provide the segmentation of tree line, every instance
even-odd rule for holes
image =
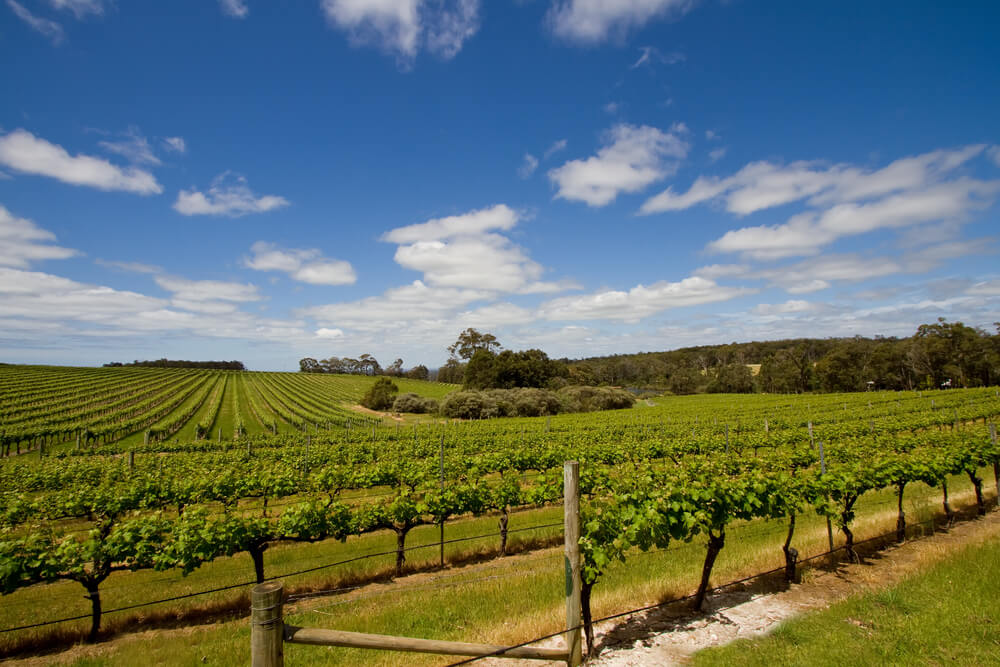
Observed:
[[[111,362],[102,365],[105,367],[143,367],[166,368],[186,368],[245,371],[246,369],[243,362],[234,360],[232,361],[206,361],[172,360],[162,358],[157,360],[135,360],[131,363],[125,362]]]
[[[703,393],[748,393],[757,391],[771,393],[833,392],[991,386],[1000,382],[1000,323],[995,323],[997,334],[941,318],[935,323],[921,325],[912,336],[904,338],[891,337],[823,339],[796,339],[691,347],[671,351],[567,360],[570,384],[648,386],[662,388],[677,394]]]

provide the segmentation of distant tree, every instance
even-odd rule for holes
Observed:
[[[462,384],[464,380],[465,370],[466,364],[463,364],[455,358],[450,358],[443,366],[438,369],[436,378],[438,382],[458,384]]]
[[[398,392],[398,387],[387,377],[379,377],[361,399],[361,405],[373,410],[386,410],[392,407],[395,397]]]
[[[304,358],[299,361],[300,367],[300,372],[309,373],[323,373],[323,368],[317,360],[313,358]]]
[[[428,380],[429,376],[429,371],[426,365],[418,365],[406,371],[405,375],[407,378],[419,380]]]
[[[361,355],[357,361],[356,367],[359,374],[372,375],[377,375],[381,370],[379,363],[372,355],[366,353]]]
[[[494,354],[503,347],[497,340],[495,336],[489,333],[481,333],[473,328],[469,328],[460,333],[456,342],[447,348],[451,356],[460,358],[466,360],[470,360],[477,350],[484,350],[489,353]]]
[[[383,374],[389,376],[399,377],[403,375],[403,361],[401,358],[397,358],[391,365],[384,368],[383,370]]]
[[[710,393],[751,393],[754,388],[753,379],[750,369],[746,364],[738,363],[729,363],[715,368],[712,372],[712,378],[706,390]]]

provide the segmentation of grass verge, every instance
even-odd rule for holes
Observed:
[[[778,664],[841,665],[871,665],[954,664],[975,665],[1000,663],[1000,620],[992,603],[1000,597],[1000,539],[995,537],[966,546],[949,559],[938,563],[892,587],[853,596],[828,608],[782,624],[769,636],[753,640],[740,640],[725,646],[701,651],[694,656],[693,664],[705,667],[731,664],[768,666]]]

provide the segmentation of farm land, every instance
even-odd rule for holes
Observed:
[[[996,389],[809,395],[724,395],[653,398],[621,411],[473,421],[359,412],[355,406],[375,377],[133,368],[0,367],[2,531],[0,535],[0,654],[31,660],[121,665],[140,659],[166,663],[246,664],[249,654],[248,591],[257,580],[281,579],[289,592],[288,620],[297,625],[510,645],[562,629],[562,467],[565,460],[581,461],[583,567],[588,617],[595,619],[690,594],[712,600],[711,586],[789,565],[787,544],[801,561],[829,550],[828,518],[838,559],[865,559],[865,541],[876,537],[903,542],[996,507],[996,467],[1000,457],[994,427],[1000,407]],[[289,664],[398,664],[399,653],[288,646]],[[398,378],[399,390],[440,399],[457,386]],[[449,664],[445,656],[406,656],[409,664]]]

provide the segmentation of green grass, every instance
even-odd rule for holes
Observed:
[[[839,667],[846,665],[935,665],[948,664],[971,665],[1000,664],[1000,616],[995,605],[1000,597],[1000,539],[994,538],[985,543],[966,547],[947,561],[941,562],[893,587],[852,597],[829,608],[782,624],[769,636],[755,640],[742,640],[728,645],[699,652],[694,659],[694,665],[829,665]]]

